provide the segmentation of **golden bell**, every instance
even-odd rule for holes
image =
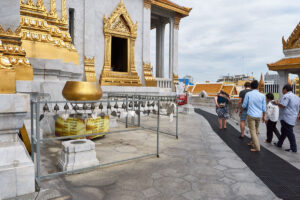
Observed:
[[[72,101],[92,101],[101,99],[102,95],[102,89],[101,89],[99,84],[94,82],[89,82],[71,81],[67,81],[62,92],[63,97],[67,100]]]

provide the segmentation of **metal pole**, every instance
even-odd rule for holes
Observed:
[[[132,111],[136,112],[135,111],[135,97],[136,96],[132,95]],[[135,114],[131,119],[131,123],[134,127],[135,125]]]
[[[31,101],[31,156],[33,163],[34,161],[34,151],[35,153],[34,148],[34,147],[35,143],[34,145],[35,140],[34,133],[34,114],[33,101]]]
[[[128,95],[126,95],[126,113],[127,111],[126,120],[126,128],[128,128]]]
[[[157,119],[157,158],[159,158],[159,134],[160,120],[160,106],[158,106]],[[160,101],[158,99],[158,105],[160,105]]]
[[[37,158],[36,156],[37,163],[36,161],[37,167],[36,165],[37,175],[37,184],[40,188],[40,176],[41,178],[40,169],[40,124],[39,120],[40,110],[40,103],[38,102],[36,102],[36,136],[37,140],[36,149]]]
[[[176,95],[176,139],[178,139],[178,122],[179,118],[178,111],[178,98]]]
[[[140,127],[141,123],[141,98],[139,95],[138,109],[138,127]]]

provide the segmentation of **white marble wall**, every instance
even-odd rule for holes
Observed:
[[[1,0],[0,3],[0,25],[6,30],[7,28],[11,28],[14,31],[19,27],[20,23],[20,0]]]
[[[80,56],[81,65],[84,56],[92,57],[95,56],[95,68],[98,81],[104,64],[104,45],[103,22],[103,16],[109,17],[113,11],[118,5],[120,2],[120,0],[75,0],[69,1],[67,3],[67,9],[71,8],[75,8],[75,36],[74,40],[76,49],[77,49]],[[140,78],[142,77],[143,51],[143,13],[144,11],[143,0],[124,0],[125,5],[134,23],[138,22],[138,32],[136,41],[135,46],[135,61],[136,69],[138,73]]]

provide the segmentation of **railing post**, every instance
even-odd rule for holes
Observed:
[[[36,103],[36,137],[37,141],[36,146],[36,169],[37,175],[36,173],[37,179],[37,184],[39,187],[40,189],[40,179],[41,175],[40,166],[40,124],[39,120],[40,110],[40,104],[38,100]]]
[[[141,125],[141,96],[139,96],[138,109],[138,127],[142,126]]]
[[[178,112],[179,114],[178,109],[178,97],[176,94],[176,100],[175,98],[176,104],[176,139],[178,139],[178,123],[179,117]]]
[[[126,120],[126,128],[128,128],[128,95],[126,95],[126,113],[127,111]]]
[[[158,98],[158,105],[157,120],[157,158],[159,158],[159,135],[160,121],[160,105],[159,107],[160,103],[160,101]]]
[[[32,99],[31,101],[31,157],[33,162],[34,162],[35,150],[34,151],[35,144],[34,129],[34,106],[33,108],[34,104]]]

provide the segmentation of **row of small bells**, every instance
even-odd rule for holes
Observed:
[[[70,116],[72,114],[82,115],[82,119],[88,119],[90,113],[91,118],[95,119],[100,116],[102,119],[107,115],[120,118],[126,118],[127,116],[131,117],[135,117],[137,115],[150,115],[150,113],[156,114],[158,110],[159,105],[161,110],[163,107],[167,107],[170,105],[176,105],[172,101],[162,102],[158,103],[147,101],[148,102],[142,101],[140,105],[140,112],[138,109],[139,105],[138,101],[130,101],[128,105],[128,113],[126,110],[126,105],[124,101],[120,107],[117,99],[113,107],[110,102],[107,103],[106,108],[106,114],[104,111],[104,106],[101,101],[98,107],[95,103],[91,103],[89,107],[85,102],[83,104],[81,109],[78,104],[72,105],[73,109],[71,110],[67,102],[64,106],[64,112],[60,113],[59,112],[60,109],[58,104],[55,104],[53,109],[55,112],[54,119],[56,120],[59,116],[66,121]],[[45,114],[51,112],[47,103],[43,107],[43,113],[40,117],[40,122],[44,118]],[[173,113],[169,112],[168,111],[168,115],[173,119]],[[90,109],[91,113],[86,112]],[[83,113],[80,112],[82,109]],[[74,110],[74,113],[71,112]],[[75,116],[78,117],[80,116]]]

